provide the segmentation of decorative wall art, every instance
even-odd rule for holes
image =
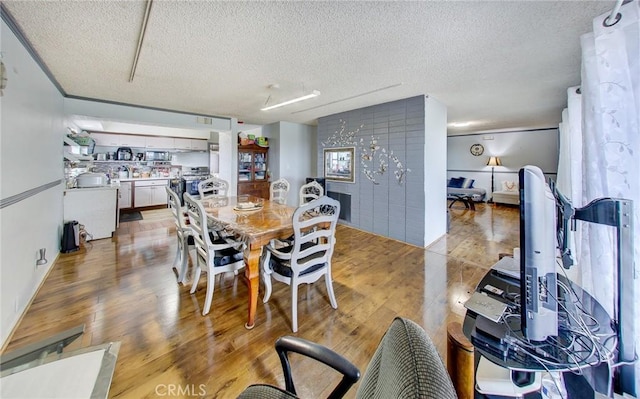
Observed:
[[[326,180],[353,183],[355,180],[353,163],[355,148],[353,147],[341,147],[339,148],[324,149],[324,176]]]
[[[323,147],[326,146],[353,146],[359,148],[360,163],[364,176],[375,184],[379,184],[376,179],[384,175],[389,169],[389,163],[395,166],[394,176],[399,184],[403,183],[407,173],[412,171],[405,167],[398,157],[391,151],[378,145],[378,138],[372,135],[367,145],[363,137],[357,138],[357,134],[365,125],[360,125],[356,130],[350,131],[346,131],[346,121],[341,120],[341,127],[332,134],[326,141],[322,142]],[[331,151],[335,149],[325,149],[325,176],[328,180],[347,181],[343,179],[335,179],[329,176],[327,172],[327,151]],[[345,148],[337,148],[334,150],[345,150]],[[351,170],[351,175],[353,175],[353,170]],[[353,163],[351,167],[353,169]]]

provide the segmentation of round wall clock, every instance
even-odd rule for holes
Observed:
[[[482,144],[473,144],[470,148],[470,150],[471,154],[475,156],[479,156],[483,154],[484,150],[484,148]]]

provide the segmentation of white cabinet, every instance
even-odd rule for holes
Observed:
[[[132,208],[132,182],[121,182],[119,189],[118,208],[123,209]]]
[[[147,181],[136,181],[134,187],[135,198],[134,203],[135,208],[160,205],[167,205],[167,196],[165,187],[168,185],[169,180],[149,180]]]
[[[126,135],[120,135],[120,146],[125,147],[129,147],[144,148],[146,145],[146,139],[144,136]]]
[[[90,135],[95,141],[97,146],[109,146],[116,147],[120,146],[120,135],[116,134],[100,133],[93,133]]]
[[[174,149],[174,137],[146,137],[146,148],[153,149]]]
[[[192,150],[201,151],[208,151],[208,141],[206,140],[201,140],[191,139],[191,142]]]
[[[185,138],[174,138],[174,144],[176,149],[187,150],[204,151],[208,151],[208,141],[206,140],[191,139]]]
[[[117,211],[116,206],[116,193],[117,191],[115,187],[100,187],[98,188],[88,188],[70,189],[64,191],[64,221],[76,220],[81,224],[85,226],[85,230],[91,235],[86,239],[98,239],[111,237],[116,228]]]
[[[126,135],[121,134],[99,133],[92,133],[91,136],[96,142],[96,146],[123,147],[129,147],[144,148],[146,145],[146,139],[144,136]]]

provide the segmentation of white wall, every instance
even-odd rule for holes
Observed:
[[[8,79],[4,95],[0,100],[1,119],[0,154],[0,195],[3,202],[8,198],[59,180],[63,178],[62,139],[65,133],[62,96],[25,49],[3,19],[1,27],[1,49]],[[59,253],[60,234],[62,225],[63,211],[62,199],[63,187],[62,183],[0,209],[0,281],[0,339],[3,345]],[[35,268],[38,248],[46,248],[49,264]]]
[[[455,136],[449,136],[447,140],[447,177],[465,177],[475,179],[474,187],[486,188],[488,200],[491,195],[491,167],[486,166],[489,156],[499,156],[503,166],[494,167],[495,190],[499,192],[503,181],[518,181],[518,170],[523,166],[529,164],[539,166],[548,177],[555,178],[558,164],[558,132],[557,128],[533,130],[485,133],[477,133]],[[482,144],[485,152],[480,156],[473,156],[470,152],[470,147],[477,143]]]
[[[447,134],[446,130],[447,120],[447,107],[429,95],[425,97],[425,162],[424,178],[425,200],[425,234],[424,245],[428,246],[446,233],[447,220],[446,213],[447,204],[446,199],[446,176],[447,154],[443,149],[447,146]],[[439,212],[434,210],[444,210]]]
[[[64,98],[65,113],[70,116],[74,115],[90,117],[99,120],[105,120],[123,122],[139,123],[171,127],[176,127],[196,129],[209,129],[215,131],[231,131],[231,120],[226,118],[208,117],[212,121],[211,125],[198,122],[199,118],[195,115],[186,114],[175,112],[151,109],[104,102],[69,98]],[[199,137],[209,139],[209,136]]]
[[[317,145],[317,132],[315,126],[286,122],[280,122],[263,127],[263,135],[269,139],[269,167],[271,174],[271,182],[284,177],[290,184],[290,189],[287,199],[287,205],[297,206],[299,202],[299,188],[304,184],[307,177],[317,177],[316,169]]]

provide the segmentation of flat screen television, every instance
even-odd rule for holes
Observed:
[[[556,260],[556,204],[554,195],[545,180],[543,172],[536,166],[527,165],[519,170],[520,202],[520,294],[521,326],[524,337],[531,341],[544,341],[550,336],[558,336]]]

